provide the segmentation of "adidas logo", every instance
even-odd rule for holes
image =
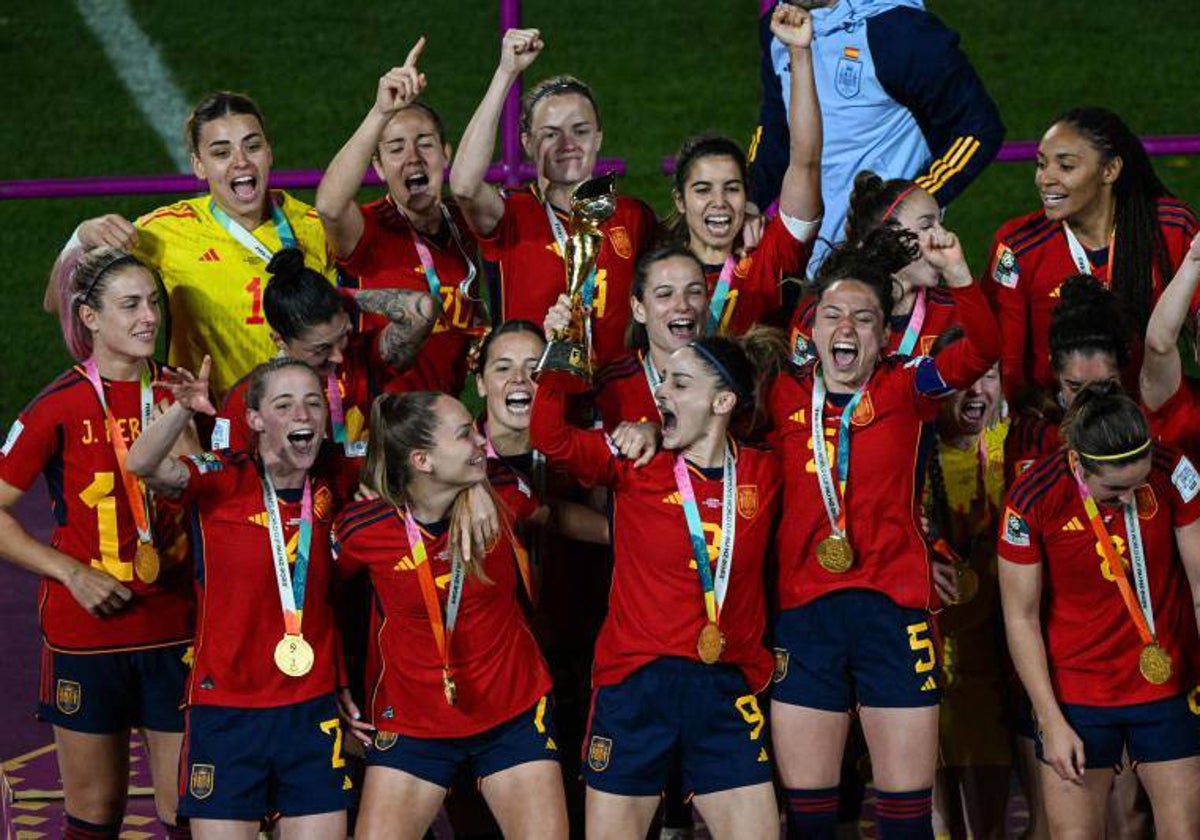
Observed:
[[[557,745],[553,738],[548,738],[546,742],[545,749],[551,751],[557,751],[558,749]]]
[[[1078,517],[1072,517],[1068,522],[1063,525],[1061,530],[1066,532],[1079,531],[1083,531],[1084,527]]]
[[[268,527],[268,519],[265,511],[247,517],[248,521],[261,527]]]
[[[789,420],[800,425],[806,425],[806,415],[804,409],[800,409],[789,416]]]
[[[682,505],[682,499],[680,493],[676,491],[662,498],[662,504]]]
[[[411,557],[405,556],[394,566],[394,571],[413,571],[416,567]]]
[[[204,262],[218,262],[222,260],[215,248],[210,248],[200,256],[199,261]]]
[[[925,682],[921,688],[921,692],[933,691],[938,688],[937,683],[934,677],[931,675],[926,678]]]
[[[765,748],[760,748],[760,752],[757,759],[757,763],[769,763],[769,758],[767,752]]]

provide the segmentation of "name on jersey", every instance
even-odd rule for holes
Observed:
[[[90,445],[100,443],[111,446],[111,438],[107,423],[93,424],[92,420],[86,418],[82,420],[83,428],[79,441],[84,445]],[[116,423],[121,434],[127,444],[132,444],[141,433],[141,419],[136,418],[117,418]]]

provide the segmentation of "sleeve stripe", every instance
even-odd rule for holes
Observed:
[[[929,175],[918,181],[929,180],[930,186],[922,186],[929,194],[934,194],[946,184],[949,179],[963,170],[981,146],[981,142],[973,137],[966,137],[967,141],[954,159],[947,155],[942,160],[947,162],[943,164],[944,170],[935,177],[933,168],[931,168]]]
[[[969,137],[958,137],[951,145],[944,155],[931,163],[927,172],[923,175],[916,179],[916,183],[924,189],[928,190],[930,185],[933,183],[936,177],[936,173],[958,154],[965,142],[969,140]]]

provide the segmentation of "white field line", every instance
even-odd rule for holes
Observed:
[[[76,0],[76,8],[101,45],[107,58],[143,116],[158,136],[178,171],[191,172],[190,162],[182,144],[182,125],[190,109],[186,98],[162,59],[157,46],[139,26],[125,0]]]

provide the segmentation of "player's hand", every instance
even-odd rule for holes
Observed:
[[[646,422],[639,423],[623,422],[616,427],[611,436],[613,443],[621,455],[633,462],[635,468],[641,467],[650,462],[658,450],[658,424]]]
[[[560,335],[566,331],[572,322],[572,305],[571,298],[565,294],[560,294],[557,300],[548,311],[543,324],[546,335],[551,336]]]
[[[933,577],[935,588],[944,605],[952,605],[958,603],[958,576],[954,566],[939,559],[935,559],[932,564]]]
[[[133,598],[133,593],[108,572],[72,561],[74,567],[69,572],[64,583],[70,593],[81,606],[93,615],[101,617],[114,614],[125,608]]]
[[[480,483],[466,489],[469,516],[464,517],[458,537],[465,557],[472,557],[471,545],[476,545],[483,549],[493,544],[499,535],[500,529],[499,513],[493,500],[485,485]]]
[[[1084,746],[1082,741],[1061,715],[1057,721],[1041,727],[1040,734],[1043,758],[1064,781],[1082,785],[1086,768]]]
[[[943,228],[934,227],[921,232],[918,239],[923,257],[946,281],[952,287],[960,287],[971,284],[972,280],[963,249],[957,237],[954,233]]]
[[[211,368],[211,356],[205,355],[199,372],[195,375],[182,368],[164,371],[164,377],[153,384],[163,386],[172,393],[175,401],[190,412],[215,415],[216,411],[209,396],[208,380]]]
[[[338,690],[337,695],[338,710],[348,732],[359,741],[368,746],[372,743],[373,735],[375,728],[369,723],[363,720],[361,713],[354,700],[349,689],[343,687]]]
[[[540,31],[536,29],[508,29],[503,36],[500,63],[500,68],[506,73],[514,76],[519,74],[531,65],[544,48],[544,43],[541,38]]]
[[[761,242],[766,223],[766,218],[753,203],[747,201],[741,236],[741,243],[739,251],[740,256],[744,257],[756,249]]]
[[[426,36],[421,36],[412,48],[402,66],[392,68],[380,78],[378,85],[375,106],[376,111],[383,116],[389,117],[397,111],[411,104],[423,91],[426,85],[426,76],[417,69],[417,63],[426,43]]]
[[[771,31],[779,41],[789,48],[802,49],[808,49],[811,45],[813,37],[813,31],[811,15],[808,11],[789,3],[779,3],[772,15],[770,26]]]
[[[359,501],[374,500],[380,498],[379,494],[376,490],[364,483],[360,482],[356,490],[353,495],[354,501]]]
[[[100,247],[110,247],[128,251],[134,248],[138,240],[138,232],[134,225],[122,216],[115,214],[107,214],[102,216],[87,220],[80,225],[77,232],[80,241],[88,250]]]

